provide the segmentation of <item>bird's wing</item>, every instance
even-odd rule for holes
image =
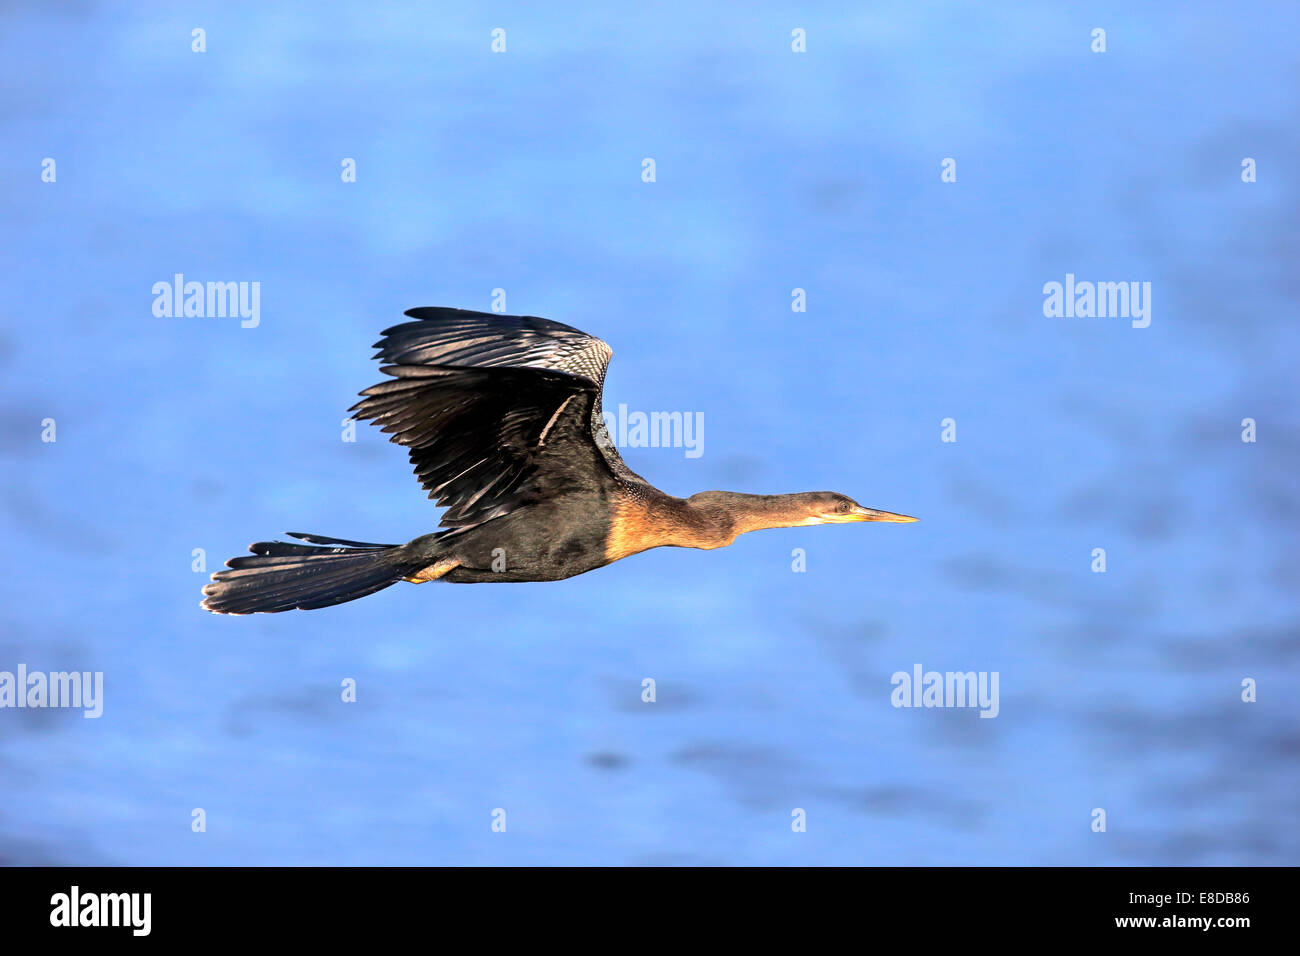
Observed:
[[[460,529],[506,513],[521,503],[600,479],[602,471],[641,482],[623,463],[607,434],[600,412],[600,393],[612,350],[601,340],[561,323],[530,316],[513,316],[443,308],[416,308],[405,313],[416,320],[387,329],[376,346],[383,371],[394,378],[362,391],[363,400],[353,407],[354,418],[373,421],[397,443],[407,446],[417,476],[432,498],[448,508],[441,525]]]

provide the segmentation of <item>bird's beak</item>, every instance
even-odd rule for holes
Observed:
[[[917,522],[919,518],[889,512],[876,510],[856,505],[850,512],[847,520],[854,521],[868,521],[902,523]]]

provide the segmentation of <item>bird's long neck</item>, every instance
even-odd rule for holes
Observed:
[[[807,523],[809,517],[808,508],[800,495],[785,494],[771,495],[759,495],[729,492],[712,492],[695,496],[687,501],[688,505],[719,531],[726,530],[732,540],[738,535],[761,529],[795,527]]]
[[[706,492],[685,500],[663,495],[649,499],[628,499],[615,509],[607,550],[609,561],[655,547],[668,546],[714,549],[730,545],[738,535],[761,529],[800,526],[808,521],[808,510],[795,495],[756,495],[726,492]]]

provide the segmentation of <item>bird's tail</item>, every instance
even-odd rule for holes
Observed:
[[[427,562],[413,556],[406,545],[373,544],[290,532],[291,536],[311,543],[259,542],[250,546],[251,555],[232,558],[227,564],[228,568],[212,575],[213,582],[204,588],[203,608],[217,613],[238,614],[320,608],[354,600],[387,587],[418,571]]]

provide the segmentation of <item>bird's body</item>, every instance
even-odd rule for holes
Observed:
[[[408,450],[418,478],[438,504],[448,507],[438,531],[397,546],[295,534],[309,544],[260,541],[213,576],[203,607],[224,614],[322,607],[358,598],[403,580],[461,583],[551,581],[572,577],[653,547],[672,546],[712,549],[730,544],[737,535],[756,529],[849,521],[911,521],[916,519],[865,508],[830,491],[771,496],[708,491],[684,500],[667,495],[630,470],[619,455],[600,414],[601,390],[612,350],[601,340],[547,319],[426,307],[406,312],[416,320],[386,330],[376,349],[390,380],[365,390],[353,417],[374,422]]]
[[[605,542],[608,532],[607,522],[602,519],[601,496],[578,492],[530,504],[457,535],[453,542],[444,541],[440,535],[426,542],[425,561],[429,579],[439,579],[454,583],[516,582],[562,580],[606,565]],[[439,573],[438,561],[454,560],[455,565]],[[574,520],[576,515],[591,515],[591,520]]]

